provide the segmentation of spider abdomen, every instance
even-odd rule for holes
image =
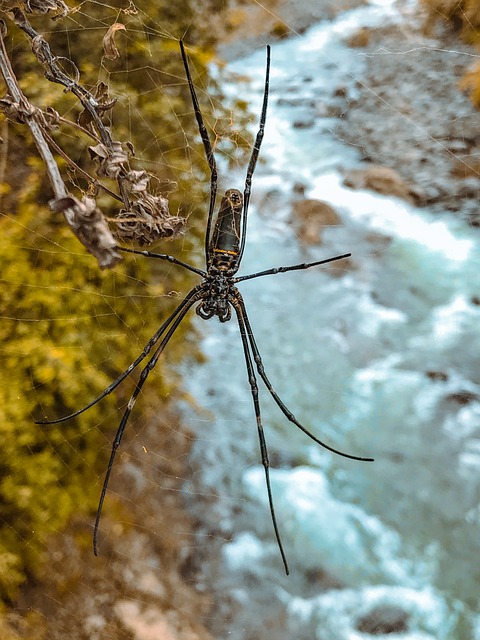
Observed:
[[[210,245],[212,264],[220,270],[226,271],[236,267],[238,262],[240,242],[240,231],[243,208],[243,197],[240,191],[233,189],[228,189],[222,199],[213,231]]]

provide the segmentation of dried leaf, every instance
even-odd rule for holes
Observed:
[[[115,221],[117,227],[114,233],[119,238],[132,241],[141,246],[149,245],[161,238],[173,238],[184,232],[186,220],[178,216],[170,216],[168,208],[168,200],[162,196],[156,196],[146,193],[132,205],[129,211],[121,210]]]
[[[32,50],[34,54],[35,54],[37,58],[42,64],[47,64],[48,60],[45,54],[44,50],[46,42],[42,35],[36,35],[32,40]]]
[[[0,10],[7,11],[17,8],[27,13],[36,14],[44,14],[52,11],[62,16],[67,15],[69,11],[68,6],[61,0],[0,0]]]
[[[130,170],[125,177],[125,185],[128,190],[133,193],[136,194],[146,191],[150,178],[147,172],[143,170],[138,171]]]
[[[58,129],[59,115],[53,108],[49,107],[44,111],[31,105],[26,99],[19,103],[15,102],[8,93],[0,101],[0,111],[2,111],[7,119],[13,122],[24,124],[28,118],[34,118],[44,129],[51,130]]]
[[[115,42],[115,35],[117,31],[122,30],[127,30],[124,24],[118,23],[114,23],[108,30],[103,39],[103,46],[105,53],[105,57],[110,60],[114,60],[120,56],[118,49]]]
[[[104,217],[93,198],[84,196],[80,202],[74,195],[50,201],[50,209],[55,212],[63,212],[70,226],[79,240],[97,259],[101,268],[109,268],[114,266],[121,258],[116,248],[116,243]]]
[[[12,122],[21,123],[25,123],[25,113],[21,109],[20,104],[14,101],[12,97],[7,94],[6,93],[5,97],[0,99],[0,109],[8,120]]]
[[[100,82],[96,87],[95,92],[93,95],[94,100],[91,103],[98,115],[101,116],[107,111],[113,108],[116,103],[116,99],[111,99],[109,95],[109,89],[107,84]],[[94,120],[94,119],[90,110],[85,108],[80,114],[78,118],[78,123],[83,127],[89,129],[91,124]]]
[[[45,121],[48,126],[50,130],[58,129],[60,120],[60,114],[51,107],[47,107],[43,114]]]
[[[95,129],[91,126],[91,124],[93,119],[91,113],[86,109],[84,109],[79,115],[77,119],[78,124],[84,128],[91,131]]]
[[[134,3],[130,0],[130,3],[128,8],[122,9],[122,10],[125,15],[138,15],[138,10]]]
[[[99,177],[107,177],[115,179],[118,178],[121,173],[126,173],[124,164],[128,162],[128,155],[124,150],[120,141],[112,141],[112,149],[109,149],[104,145],[100,143],[93,147],[89,147],[90,157],[99,163],[99,167],[96,172]]]
[[[115,104],[117,100],[114,98],[110,98],[108,85],[104,82],[100,82],[96,87],[94,95],[95,100],[97,104],[96,106],[96,110],[100,115],[108,110],[112,109]]]

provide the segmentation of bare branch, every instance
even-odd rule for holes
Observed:
[[[32,40],[33,51],[46,70],[45,74],[47,79],[61,84],[78,97],[84,108],[78,123],[87,130],[93,129],[99,136],[101,143],[89,148],[90,156],[98,163],[97,176],[116,179],[124,206],[121,218],[129,217],[129,233],[122,234],[118,237],[128,237],[134,221],[140,224],[138,231],[132,235],[143,244],[150,244],[155,239],[174,236],[183,232],[186,223],[181,218],[169,215],[167,199],[159,196],[145,195],[133,202],[130,201],[129,194],[136,196],[146,190],[149,180],[147,172],[131,170],[128,163],[129,155],[128,151],[133,152],[131,145],[113,139],[110,131],[103,122],[101,116],[115,105],[115,101],[110,98],[107,85],[99,82],[94,95],[85,89],[79,82],[79,71],[72,61],[55,57],[46,41],[30,24],[20,10],[14,10],[15,22]],[[73,77],[67,74],[58,61],[67,61],[73,72]],[[109,29],[110,37],[125,26],[116,23]],[[123,221],[118,228],[119,233],[124,227]]]
[[[0,31],[0,68],[10,95],[3,100],[5,107],[13,114],[15,119],[25,122],[30,129],[40,155],[44,161],[52,187],[57,200],[62,200],[71,198],[68,193],[55,160],[43,133],[42,127],[45,123],[45,118],[39,116],[39,111],[30,104],[20,88],[10,63],[4,43],[5,25],[1,20]],[[116,244],[106,221],[101,214],[88,214],[77,205],[72,198],[72,207],[66,207],[62,209],[67,222],[79,240],[97,259],[101,268],[111,267],[120,260],[120,256],[115,247]]]
[[[73,171],[77,173],[86,179],[90,186],[90,188],[96,191],[100,189],[115,199],[122,202],[122,199],[114,192],[93,177],[70,158],[48,133],[44,131],[44,134],[51,148],[52,148],[63,158]],[[61,117],[60,120],[64,120]]]
[[[90,116],[100,136],[101,141],[109,148],[112,141],[110,133],[103,123],[97,110],[99,104],[95,97],[78,82],[79,78],[79,71],[72,61],[66,58],[61,58],[54,56],[48,43],[32,26],[22,12],[18,9],[13,9],[12,11],[16,25],[30,37],[32,41],[32,48],[33,52],[39,61],[45,68],[45,76],[48,80],[63,85],[67,91],[71,91],[80,101]],[[71,66],[74,73],[74,79],[67,74],[59,63],[61,59]]]
[[[67,58],[55,56],[45,38],[35,30],[19,7],[29,12],[34,6],[32,2],[11,2],[8,6],[13,14],[15,23],[31,40],[33,53],[44,68],[44,75],[50,81],[60,84],[78,98],[83,107],[77,124],[71,123],[62,118],[52,109],[41,110],[33,106],[21,92],[13,72],[2,41],[2,67],[9,93],[0,102],[0,108],[11,121],[28,124],[44,161],[56,197],[52,205],[55,211],[62,211],[72,229],[80,240],[97,258],[102,267],[113,265],[120,257],[115,248],[115,241],[92,198],[93,190],[80,201],[76,200],[67,191],[49,146],[62,156],[72,168],[89,181],[90,185],[102,188],[108,193],[123,203],[123,207],[116,218],[107,220],[116,225],[114,234],[119,238],[133,240],[143,246],[163,237],[173,237],[184,232],[185,220],[178,216],[170,216],[168,208],[168,201],[164,196],[148,193],[150,175],[145,171],[131,169],[129,159],[134,155],[133,146],[130,142],[123,142],[113,139],[110,130],[104,122],[104,115],[114,107],[116,100],[110,98],[108,86],[99,82],[93,94],[80,84],[80,73],[75,64]],[[97,163],[97,176],[116,180],[120,195],[116,195],[72,161],[48,133],[64,122],[75,126],[95,140],[96,144],[88,148],[92,159]],[[103,45],[110,47],[112,55],[116,52],[114,40],[115,33],[125,27],[116,22],[106,34]],[[37,12],[48,5],[52,9],[54,5],[59,9],[54,0],[47,0],[43,5],[40,1],[34,5]]]

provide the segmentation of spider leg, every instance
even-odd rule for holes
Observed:
[[[255,278],[262,276],[283,273],[290,271],[306,269],[323,264],[346,258],[351,256],[351,253],[345,254],[322,260],[309,263],[305,263],[284,267],[277,267],[247,275],[234,278],[235,283]]]
[[[241,262],[245,246],[248,210],[251,192],[252,179],[258,158],[262,141],[264,136],[269,90],[270,62],[270,46],[267,44],[267,54],[266,71],[264,92],[262,109],[259,128],[255,140],[247,171],[244,190],[244,207],[242,224],[241,241],[238,259],[238,265]]]
[[[266,483],[271,517],[277,543],[282,559],[286,574],[289,575],[289,570],[287,561],[277,523],[274,506],[270,480],[268,452],[261,419],[260,405],[258,395],[258,387],[255,374],[247,336],[247,332],[241,306],[235,298],[232,303],[236,312],[244,351],[249,382],[254,405],[262,462],[265,472]]]
[[[238,309],[236,306],[237,315],[245,327],[248,337],[258,373],[262,379],[274,400],[288,420],[294,424],[309,437],[315,442],[324,448],[336,454],[349,459],[368,462],[374,462],[373,458],[359,456],[348,454],[332,447],[319,439],[303,426],[286,406],[275,391],[268,378],[265,372],[263,364],[247,314],[243,300],[240,296],[237,303]]]
[[[135,250],[116,246],[116,249],[120,251],[144,256],[147,257],[157,258],[165,260],[177,265],[181,266],[186,269],[204,277],[207,276],[205,272],[174,257],[167,254],[162,254],[154,253],[144,250]]]
[[[117,379],[113,382],[97,397],[85,406],[69,415],[53,420],[41,420],[35,421],[35,424],[55,424],[60,423],[75,417],[86,411],[112,392],[145,358],[164,333],[172,321],[187,308],[187,311],[196,299],[195,296],[200,291],[201,284],[192,289],[174,311],[161,326],[148,342],[141,353]]]
[[[210,201],[205,239],[205,254],[207,266],[210,262],[211,257],[210,246],[210,235],[217,190],[217,180],[218,176],[217,167],[212,146],[207,130],[205,126],[189,68],[183,41],[179,41],[183,61],[191,96],[200,135],[201,136],[211,174],[210,193]]]
[[[117,450],[121,442],[125,427],[138,397],[150,373],[156,365],[160,356],[164,350],[172,336],[187,313],[194,303],[200,299],[202,292],[198,287],[195,294],[182,304],[179,313],[141,373],[135,389],[128,403],[117,431],[112,445],[112,449],[99,501],[94,527],[93,541],[94,555],[98,556],[98,531],[104,502]]]

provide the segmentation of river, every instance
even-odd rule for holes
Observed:
[[[267,374],[276,390],[301,423],[331,445],[349,453],[376,458],[374,464],[347,460],[318,447],[285,418],[259,380],[263,421],[272,465],[271,476],[276,512],[292,574],[285,576],[272,528],[252,402],[237,323],[199,323],[207,362],[185,372],[189,392],[198,405],[183,410],[197,437],[192,459],[192,479],[184,488],[191,512],[199,521],[198,548],[204,560],[198,570],[198,586],[216,593],[216,602],[209,626],[218,638],[351,640],[403,631],[403,640],[480,639],[479,599],[480,589],[480,289],[480,245],[477,230],[455,215],[415,207],[402,200],[343,187],[342,168],[360,165],[359,150],[334,136],[335,117],[318,117],[318,105],[339,85],[353,97],[366,61],[344,41],[361,26],[394,24],[399,15],[390,2],[379,2],[339,15],[335,20],[312,27],[303,36],[273,44],[269,111],[260,162],[255,173],[246,250],[240,274],[352,252],[350,263],[345,268],[326,267],[269,276],[240,284]],[[340,215],[342,224],[325,230],[321,246],[302,247],[290,223],[295,184],[307,185],[306,196],[329,202]],[[260,114],[265,68],[265,49],[229,65],[229,71],[239,75],[227,90],[247,100],[253,113]],[[244,170],[231,173],[227,187],[242,188]]]

